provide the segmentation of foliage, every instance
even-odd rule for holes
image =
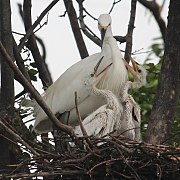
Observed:
[[[161,68],[161,65],[163,57],[164,49],[163,44],[159,41],[162,39],[158,38],[154,38],[153,40],[153,44],[151,46],[152,52],[149,53],[146,60],[145,59],[144,65],[148,73],[147,76],[147,85],[136,90],[134,89],[130,91],[130,92],[141,107],[142,123],[142,131],[143,137],[146,130],[151,111],[152,107],[154,103],[157,87],[158,83],[158,79]],[[180,127],[180,103],[179,101],[177,108],[176,114],[174,118],[172,129],[170,134],[171,138],[170,138],[165,142],[174,146],[179,146],[180,144],[178,137],[180,133],[179,129]],[[149,62],[150,61],[154,59],[152,58],[158,58],[159,62],[156,64]]]

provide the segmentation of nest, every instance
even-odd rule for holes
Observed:
[[[25,160],[21,161],[20,163],[7,166],[7,168],[0,172],[0,179],[10,178],[15,179],[23,179],[35,177],[37,178],[44,177],[56,179],[71,179],[75,180],[84,179],[138,179],[136,180],[145,179],[173,179],[177,180],[179,178],[180,170],[180,148],[176,148],[163,145],[159,145],[155,146],[150,144],[133,142],[122,136],[116,136],[111,134],[107,137],[99,138],[92,137],[86,138],[82,138],[83,146],[81,148],[73,144],[63,153],[58,153],[54,148],[54,146],[48,146],[47,150],[42,150],[42,144],[34,147],[33,148],[35,152],[31,152],[31,156]],[[10,167],[11,171],[8,171]]]

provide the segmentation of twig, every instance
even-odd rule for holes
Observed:
[[[34,33],[33,33],[29,36],[28,41],[28,48],[29,48],[31,52],[33,57],[36,64],[36,66],[38,70],[40,79],[41,79],[44,88],[45,88],[49,87],[52,83],[52,79],[47,67],[45,61],[42,57],[40,53],[40,51],[38,47]],[[26,33],[28,33],[28,30],[32,27],[31,12],[31,0],[24,0],[23,8],[23,12],[24,16],[23,17]]]
[[[18,141],[28,148],[34,155],[40,156],[40,155],[37,151],[33,150],[35,149],[33,148],[21,138],[18,134],[13,131],[3,123],[2,119],[0,117],[0,124],[4,127],[6,131],[10,134]]]
[[[137,0],[131,0],[131,7],[130,18],[128,26],[128,29],[126,37],[126,43],[125,52],[124,59],[129,63],[131,55],[132,49],[132,38],[134,26],[136,12],[136,8]]]
[[[97,35],[96,37],[96,33],[95,35],[85,23],[84,20],[85,15],[84,17],[83,12],[84,10],[83,3],[78,1],[79,7],[79,20],[81,28],[81,29],[86,36],[96,44],[96,45],[101,46],[101,42],[100,37],[99,39]]]
[[[113,36],[115,39],[121,43],[127,42],[126,41],[126,36]]]
[[[58,16],[61,17],[65,17],[65,16],[67,12],[68,11],[64,11],[64,14]]]
[[[54,123],[63,131],[67,133],[71,136],[72,139],[75,139],[75,141],[77,144],[81,144],[74,132],[72,127],[64,124],[59,121],[48,106],[46,104],[35,88],[31,85],[28,81],[19,70],[13,62],[12,58],[10,56],[7,52],[5,48],[4,47],[0,41],[0,50],[3,56],[5,57],[6,61],[12,69],[16,75],[20,78],[21,82],[21,83],[31,94],[37,102],[42,108],[53,123]]]
[[[155,19],[160,29],[162,36],[162,37],[165,42],[166,30],[166,24],[162,17],[161,16],[161,9],[157,3],[156,1],[139,0],[138,0],[141,4],[152,12]]]
[[[84,8],[83,7],[84,12],[90,17],[92,18],[92,19],[97,21],[99,19],[96,18],[92,15]]]
[[[49,11],[47,14],[47,18],[46,21],[41,25],[39,22],[39,28],[34,31],[34,33],[38,32],[42,27],[48,24]]]
[[[33,31],[38,25],[44,17],[50,10],[59,0],[53,0],[47,7],[40,15],[36,21],[34,23],[29,29],[26,34],[21,40],[20,44],[19,44],[18,48],[21,50],[24,45],[26,41],[33,32]]]
[[[121,1],[122,0],[118,0],[116,1],[114,0],[114,1],[111,8],[109,12],[109,15],[111,13],[115,5]]]
[[[93,148],[93,146],[88,138],[88,135],[82,122],[82,121],[78,107],[77,96],[77,92],[75,92],[75,104],[76,112],[78,116],[78,119],[79,123],[83,136],[84,136],[87,143],[89,147],[89,148]]]
[[[66,9],[70,22],[71,26],[74,36],[79,52],[80,55],[82,59],[88,56],[89,56],[84,40],[80,30],[80,27],[79,27],[77,15],[73,5],[72,0],[63,0],[65,5]]]

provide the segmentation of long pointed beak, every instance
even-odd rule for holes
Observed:
[[[134,77],[135,76],[136,76],[138,72],[138,69],[136,61],[131,57],[132,67],[128,64],[126,60],[124,60],[125,65]]]
[[[101,48],[103,43],[103,42],[105,35],[107,29],[103,28],[101,30]]]
[[[100,78],[99,79],[103,76],[106,71],[112,64],[113,63],[111,63],[107,66],[100,72],[97,74],[98,69],[104,57],[105,56],[101,57],[101,58],[98,62],[94,68],[94,73],[92,75],[94,76],[95,74],[96,78]]]

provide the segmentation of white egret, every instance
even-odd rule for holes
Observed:
[[[125,61],[126,66],[133,76],[134,80],[133,82],[129,81],[127,81],[124,85],[122,92],[121,101],[123,105],[123,114],[120,131],[123,135],[133,140],[140,141],[141,141],[141,134],[140,129],[141,121],[140,108],[138,104],[136,103],[134,99],[128,92],[129,89],[138,88],[146,84],[146,77],[147,73],[144,67],[140,65],[137,65],[135,61],[132,59],[131,58],[132,66],[134,67],[132,67]]]
[[[107,102],[92,113],[83,120],[83,125],[89,137],[90,136],[101,137],[115,130],[115,125],[121,126],[120,125],[120,119],[122,114],[123,108],[121,104],[119,103],[118,99],[115,94],[112,93],[112,91],[105,89],[98,89],[96,86],[101,78],[102,78],[104,74],[105,74],[109,67],[108,66],[101,74],[97,75],[94,73],[88,75],[85,81],[85,88],[90,92],[92,96],[102,96]],[[79,136],[83,135],[81,130],[80,125],[74,128],[75,133]]]
[[[69,124],[73,126],[77,124],[77,116],[75,108],[74,99],[74,92],[76,91],[78,94],[78,105],[81,115],[83,119],[89,114],[96,110],[99,107],[106,103],[104,97],[98,96],[96,97],[89,94],[84,86],[84,77],[91,72],[100,59],[104,57],[102,62],[99,67],[97,73],[99,73],[106,67],[111,63],[112,63],[111,67],[110,67],[99,81],[96,88],[103,89],[107,89],[113,92],[116,96],[120,95],[122,85],[127,79],[127,71],[123,61],[122,55],[112,34],[111,27],[111,18],[109,14],[101,14],[98,20],[98,26],[100,31],[105,33],[103,40],[103,45],[100,53],[94,54],[78,62],[65,71],[46,91],[43,95],[44,100],[51,109],[54,114],[58,113],[62,114],[61,118],[60,118],[63,123],[67,123],[67,118]],[[46,114],[37,103],[34,107],[34,112],[36,119],[34,125],[34,131],[40,134],[52,131],[52,122],[48,118]]]

